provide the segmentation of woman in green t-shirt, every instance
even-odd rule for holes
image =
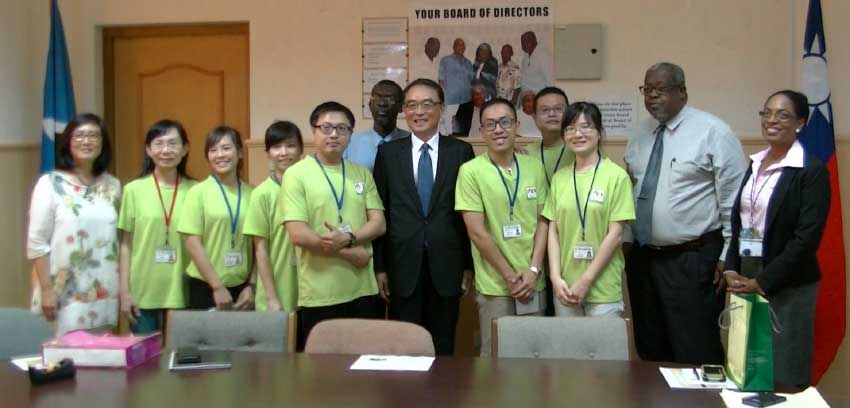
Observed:
[[[174,227],[179,217],[187,192],[196,182],[187,176],[185,168],[188,155],[188,140],[185,129],[179,122],[165,119],[157,122],[148,130],[145,141],[145,155],[141,177],[127,184],[123,195],[118,227],[122,232],[119,261],[120,285],[120,308],[122,315],[130,324],[130,329],[135,333],[147,333],[163,330],[166,309],[183,308],[186,304],[186,287],[183,273],[188,262],[183,243]]]
[[[550,193],[542,215],[550,221],[548,246],[551,278],[555,300],[555,311],[557,316],[593,316],[622,317],[624,313],[622,298],[622,277],[624,262],[621,246],[625,225],[635,218],[631,183],[625,170],[601,155],[599,147],[603,132],[601,112],[594,103],[578,102],[569,106],[564,116],[562,127],[565,144],[575,155],[575,163],[558,171],[553,178]]]
[[[273,168],[269,178],[255,188],[242,233],[253,237],[259,279],[256,294],[256,309],[272,311],[295,311],[297,304],[297,282],[295,252],[282,223],[282,218],[278,203],[281,190],[281,181],[286,170],[301,159],[303,151],[303,142],[301,132],[295,124],[289,121],[275,121],[265,132],[265,150]]]
[[[205,145],[206,157],[211,169],[211,176],[196,185],[188,192],[178,229],[183,236],[191,261],[186,270],[189,279],[188,307],[192,309],[247,310],[253,309],[255,277],[253,267],[253,252],[251,239],[243,236],[242,230],[253,188],[238,177],[244,150],[238,130],[221,125],[208,134]]]

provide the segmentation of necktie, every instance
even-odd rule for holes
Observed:
[[[429,152],[431,148],[426,142],[420,149],[420,157],[418,162],[417,175],[417,190],[422,207],[422,212],[423,216],[427,216],[431,195],[433,188],[433,172],[432,161]]]
[[[655,132],[655,140],[643,179],[641,189],[637,199],[636,212],[636,219],[634,224],[635,234],[635,238],[639,244],[650,244],[652,235],[652,216],[663,154],[663,133],[665,125],[661,123]]]

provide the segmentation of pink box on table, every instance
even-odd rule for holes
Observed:
[[[131,368],[159,355],[161,351],[161,333],[156,333],[145,336],[116,336],[109,334],[93,334],[83,330],[75,330],[43,344],[42,358],[45,365],[67,358],[72,359],[77,367],[122,367]]]

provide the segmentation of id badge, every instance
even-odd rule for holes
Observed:
[[[528,303],[523,303],[516,299],[515,300],[516,315],[524,315],[533,314],[539,312],[541,308],[540,299],[539,294],[535,292],[530,298]]]
[[[578,243],[573,248],[573,258],[580,260],[592,260],[594,257],[594,251],[593,247],[584,243]]]
[[[155,264],[172,264],[176,262],[176,251],[173,247],[167,246],[163,246],[155,249]]]
[[[592,189],[589,196],[589,201],[600,203],[604,203],[604,191],[597,189]]]
[[[758,239],[740,239],[739,244],[739,255],[743,257],[762,257],[762,240]]]
[[[503,231],[503,238],[507,239],[520,237],[522,233],[522,228],[520,224],[516,223],[509,223],[502,226]]]
[[[241,265],[243,261],[243,257],[241,252],[232,250],[224,253],[224,267],[233,267]]]
[[[345,234],[353,232],[352,228],[350,224],[340,224],[340,225],[336,227],[337,231]]]

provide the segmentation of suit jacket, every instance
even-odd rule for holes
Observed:
[[[411,136],[383,144],[379,146],[375,164],[374,177],[378,191],[384,205],[387,228],[386,234],[374,242],[374,266],[376,272],[387,272],[392,295],[406,297],[411,295],[419,281],[420,273],[429,273],[435,289],[442,296],[460,295],[463,270],[472,268],[470,243],[461,215],[454,210],[456,182],[460,166],[475,157],[471,145],[455,138],[440,135],[434,185],[427,215],[423,215],[413,173],[412,146]],[[427,253],[429,271],[421,271],[422,257]],[[424,246],[427,239],[427,251]]]
[[[454,116],[453,129],[452,136],[461,137],[465,137],[469,135],[473,125],[473,120],[474,106],[471,102],[467,102],[460,105],[459,106],[457,111]]]
[[[760,287],[769,297],[786,288],[798,286],[818,281],[821,277],[816,255],[824,230],[830,205],[830,184],[827,170],[823,164],[812,155],[806,154],[805,164],[803,168],[787,167],[783,168],[774,190],[768,202],[763,240],[762,256],[763,270],[755,278]],[[732,235],[726,259],[726,269],[740,271],[741,261],[739,254],[739,237],[741,230],[740,201],[743,188],[752,174],[751,164],[746,173],[733,206],[731,216]]]

